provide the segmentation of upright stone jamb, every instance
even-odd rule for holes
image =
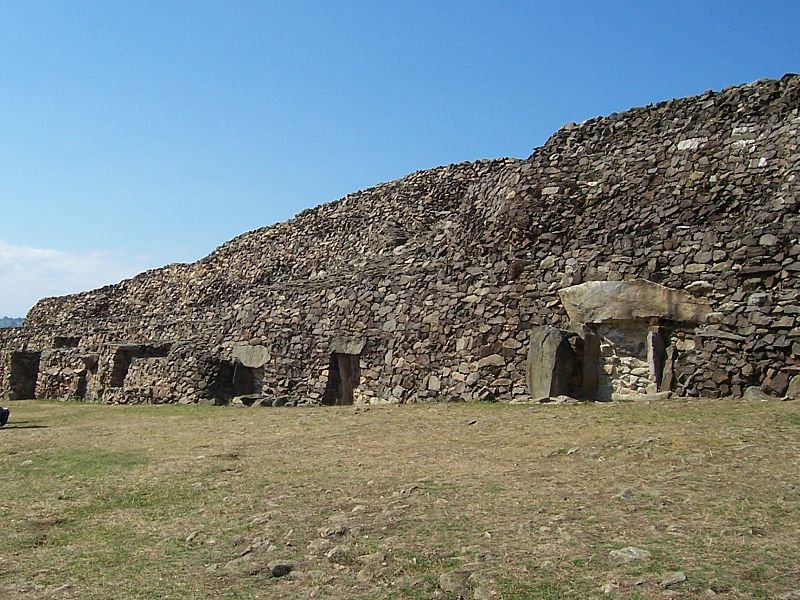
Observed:
[[[554,327],[543,326],[531,329],[527,363],[526,375],[529,394],[535,400],[567,394],[575,363],[574,353],[568,341],[562,332]]]

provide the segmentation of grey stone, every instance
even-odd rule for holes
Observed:
[[[568,392],[569,382],[573,372],[575,358],[574,353],[563,332],[554,328],[546,326],[532,329],[530,335],[526,376],[529,395],[535,400],[563,395]]]
[[[478,369],[483,368],[489,366],[504,366],[506,362],[502,356],[498,354],[493,354],[482,358],[478,362]]]
[[[684,271],[689,274],[694,274],[701,273],[707,270],[708,266],[704,264],[699,264],[693,263],[685,266]]]
[[[248,552],[240,556],[231,560],[224,564],[223,569],[227,572],[233,574],[244,574],[248,575],[256,572],[261,569],[253,563],[255,556],[252,552]]]
[[[752,294],[748,297],[747,304],[750,306],[764,306],[768,304],[769,300],[769,295],[764,293],[756,293]]]
[[[264,366],[270,359],[270,355],[266,347],[262,345],[238,345],[233,348],[232,356],[241,362],[245,367],[256,368]]]
[[[700,337],[705,337],[721,339],[739,342],[743,342],[747,339],[743,336],[720,329],[708,327],[710,328],[696,330],[696,334]]]
[[[763,234],[759,239],[759,244],[763,246],[767,246],[771,247],[776,245],[778,243],[778,239],[775,235],[771,234]]]
[[[338,544],[326,552],[325,555],[331,562],[339,564],[349,562],[352,557],[353,552],[349,545],[343,544]]]
[[[354,355],[360,355],[365,347],[366,340],[362,338],[338,337],[332,340],[330,352],[334,353]]]
[[[667,588],[686,581],[687,577],[683,571],[678,571],[667,574],[663,577],[659,584],[663,588]]]
[[[329,526],[323,527],[318,530],[320,537],[325,538],[340,538],[345,536],[349,531],[348,527],[343,524],[336,523]]]
[[[610,551],[609,555],[609,559],[616,564],[627,564],[642,560],[649,560],[651,556],[651,552],[635,547],[626,547],[624,548]]]
[[[800,375],[795,375],[790,381],[785,394],[786,399],[795,400],[800,400]]]
[[[696,297],[682,290],[671,289],[648,281],[639,279],[630,281],[593,281],[559,290],[559,296],[571,320],[578,323],[602,323],[612,321],[659,318],[682,322],[703,323],[712,311],[707,299]]]
[[[750,401],[767,401],[772,400],[775,398],[763,392],[758,386],[750,386],[745,389],[743,395],[743,399]]]
[[[252,406],[258,403],[264,399],[261,394],[248,394],[246,395],[237,396],[231,399],[231,404],[235,406],[237,405],[244,406]]]
[[[714,288],[712,284],[706,281],[695,281],[685,287],[685,291],[691,294],[698,296],[703,296],[707,295],[712,292],[713,292]]]
[[[614,392],[611,396],[611,400],[617,402],[658,402],[670,399],[672,396],[672,391],[661,391],[663,392],[649,393],[623,392]]]

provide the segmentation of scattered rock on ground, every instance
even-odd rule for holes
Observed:
[[[442,591],[455,597],[467,598],[469,591],[469,579],[472,574],[469,570],[458,569],[441,574],[439,578],[439,587]]]
[[[651,557],[651,553],[642,549],[634,547],[626,547],[624,548],[610,551],[609,556],[610,560],[618,564],[627,564],[641,560],[647,560]]]
[[[282,577],[294,570],[294,563],[287,561],[273,561],[268,564],[268,567],[272,576],[275,577]]]
[[[333,562],[338,564],[347,561],[351,555],[351,551],[349,546],[344,544],[340,544],[335,546],[325,554],[326,558]]]
[[[601,588],[602,592],[607,595],[612,594],[619,590],[619,585],[614,582],[606,582]]]
[[[343,525],[334,525],[325,527],[319,529],[319,533],[320,537],[325,538],[337,538],[344,537],[348,532],[348,528]]]
[[[759,387],[755,386],[751,386],[746,388],[743,394],[743,399],[751,401],[766,401],[773,400],[774,398],[762,391]]]
[[[667,588],[682,582],[686,581],[686,576],[683,571],[678,571],[667,574],[662,580],[659,585],[663,588]]]

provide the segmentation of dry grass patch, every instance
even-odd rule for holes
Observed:
[[[651,405],[625,404],[536,407],[481,404],[321,409],[243,409],[204,407],[120,407],[40,402],[14,402],[10,426],[0,432],[0,446],[6,467],[0,497],[0,598],[429,598],[436,593],[455,598],[459,589],[470,597],[511,599],[712,597],[773,598],[800,589],[800,404],[791,402],[677,401]],[[609,551],[630,546],[650,552],[650,558],[621,565],[609,559]],[[274,561],[292,562],[296,570],[282,578],[270,576]],[[663,589],[659,584],[678,570],[687,578]]]

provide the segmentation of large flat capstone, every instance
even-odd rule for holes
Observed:
[[[708,301],[704,298],[694,296],[682,290],[673,289],[641,279],[627,281],[592,281],[562,289],[558,293],[571,321],[578,323],[601,323],[605,322],[656,318],[689,323],[704,323],[712,310]]]
[[[360,355],[365,345],[365,341],[363,338],[351,337],[337,337],[333,339],[331,346],[331,352],[335,353],[355,355]]]
[[[232,354],[234,358],[239,360],[245,367],[254,368],[262,367],[269,361],[270,357],[268,349],[262,345],[252,345],[242,344],[234,347]]]

